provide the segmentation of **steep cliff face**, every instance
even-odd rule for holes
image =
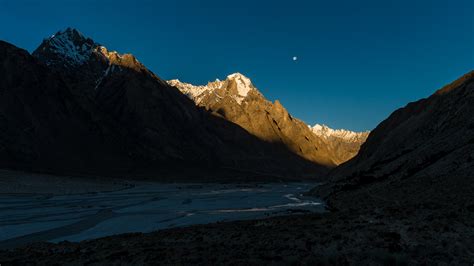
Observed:
[[[404,200],[417,197],[417,200],[428,199],[440,199],[445,195],[449,197],[461,197],[467,189],[472,189],[472,175],[474,168],[474,72],[470,72],[451,84],[446,86],[427,98],[409,104],[393,113],[372,132],[356,157],[332,171],[331,180],[327,186],[315,189],[315,193],[325,196],[335,205],[341,205],[354,203],[356,197],[367,199],[369,193],[388,200]]]
[[[236,73],[228,76],[226,80],[222,81],[217,80],[204,86],[196,86],[176,80],[167,81],[170,85],[174,86],[194,100],[196,104],[242,127],[255,136],[264,141],[275,143],[280,143],[296,154],[310,161],[329,167],[333,167],[354,156],[363,140],[363,136],[355,140],[350,140],[339,137],[318,134],[301,121],[291,116],[278,100],[273,103],[269,101],[255,88],[250,79],[239,73]]]

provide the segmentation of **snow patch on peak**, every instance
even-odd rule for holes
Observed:
[[[196,86],[191,84],[182,82],[177,79],[166,81],[170,85],[176,87],[183,93],[193,100],[197,104],[201,103],[205,96],[211,94],[215,94],[217,98],[221,99],[225,97],[226,95],[233,98],[238,104],[242,104],[243,100],[247,97],[249,92],[255,89],[250,79],[239,73],[233,73],[235,74],[228,75],[226,80],[224,81],[217,79],[213,82],[209,82],[205,85]],[[235,82],[236,86],[236,92],[230,92],[229,88],[230,81]],[[218,92],[223,95],[216,94],[218,89],[225,89],[225,91]]]
[[[248,87],[253,86],[250,79],[249,78],[245,76],[240,73],[234,73],[227,76],[227,79],[232,80],[236,80],[240,85]]]
[[[33,55],[48,65],[63,68],[70,69],[74,71],[84,65],[103,68],[104,76],[115,69],[112,65],[118,66],[117,69],[128,68],[141,71],[147,69],[131,54],[120,54],[115,51],[110,51],[105,47],[95,42],[90,38],[86,37],[76,29],[68,28],[58,32],[48,38],[44,39],[40,47],[33,52]],[[99,78],[97,82],[98,83],[103,78]]]
[[[360,132],[356,132],[343,129],[332,129],[325,125],[316,124],[313,127],[309,126],[313,133],[320,137],[325,138],[323,139],[337,138],[345,140],[343,141],[352,142],[365,142],[370,132],[371,131]]]
[[[94,43],[91,39],[84,37],[84,35],[78,31],[71,28],[67,28],[66,30],[60,31],[53,35],[46,41],[48,45],[43,45],[42,49],[45,50],[47,49],[51,52],[65,59],[66,63],[73,65],[81,65],[85,63],[89,59],[93,49]],[[50,64],[53,62],[46,62],[46,64]]]
[[[247,96],[248,94],[252,89],[255,89],[250,79],[243,75],[239,73],[235,73],[227,76],[227,80],[233,80],[236,82],[237,86],[238,96],[237,94],[234,98],[240,105]]]
[[[205,96],[217,89],[221,88],[221,87],[223,83],[220,81],[210,82],[206,85],[197,86],[187,83],[182,82],[178,79],[168,80],[167,82],[169,85],[177,88],[184,94],[194,101],[197,105],[198,104],[202,101]]]

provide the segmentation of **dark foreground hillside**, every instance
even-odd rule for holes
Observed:
[[[428,200],[430,198],[444,198],[448,200],[458,194],[465,187],[471,187],[474,180],[474,70],[439,90],[429,97],[410,104],[396,111],[373,130],[357,156],[353,159],[331,172],[329,182],[324,186],[317,188],[314,193],[325,197],[332,201],[332,205],[337,208],[354,203],[358,205],[373,195],[377,195],[389,201],[395,201],[401,198],[410,198],[414,201]],[[474,200],[474,195],[470,200]]]

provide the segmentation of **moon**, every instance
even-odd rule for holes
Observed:
[[[297,56],[293,56],[292,60],[293,58],[293,61],[297,61],[298,59],[298,57]]]

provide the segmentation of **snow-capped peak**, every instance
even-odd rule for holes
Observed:
[[[64,29],[66,30],[59,31],[43,41],[43,42],[36,53],[51,53],[55,56],[44,61],[49,65],[53,64],[57,61],[61,61],[65,64],[75,66],[84,64],[89,59],[93,49],[96,45],[92,39],[85,37],[82,33],[75,29],[71,28]]]
[[[32,54],[48,65],[55,65],[70,68],[75,68],[89,62],[93,54],[95,58],[101,58],[110,65],[116,65],[131,68],[143,67],[134,56],[130,54],[120,54],[115,51],[110,51],[105,47],[95,42],[90,38],[84,36],[82,33],[75,29],[71,28],[64,29],[66,30],[59,31],[43,41],[43,43]]]
[[[87,39],[80,31],[74,28],[69,27],[64,30],[63,30],[56,34],[60,35],[64,34],[71,35],[75,35],[80,38],[85,39]]]
[[[250,79],[243,75],[239,73],[235,73],[227,76],[227,80],[233,80],[236,82],[237,86],[238,96],[241,96],[236,99],[239,103],[239,105],[242,101],[254,87],[252,84]]]
[[[313,127],[309,126],[313,133],[325,139],[334,138],[339,138],[344,140],[348,142],[364,142],[367,138],[370,132],[369,131],[361,132],[356,132],[343,129],[332,129],[325,125],[316,124]]]
[[[250,79],[243,75],[239,73],[235,73],[227,76],[226,80],[222,81],[218,79],[205,85],[196,86],[191,84],[182,82],[177,79],[167,81],[169,85],[176,87],[183,93],[189,97],[193,100],[198,104],[202,101],[204,97],[210,94],[215,94],[217,98],[222,98],[226,96],[230,96],[239,104],[241,104],[251,90],[256,90],[252,83]],[[229,85],[234,84],[236,91],[230,92],[234,87]],[[218,91],[219,89],[223,89],[223,91]]]

